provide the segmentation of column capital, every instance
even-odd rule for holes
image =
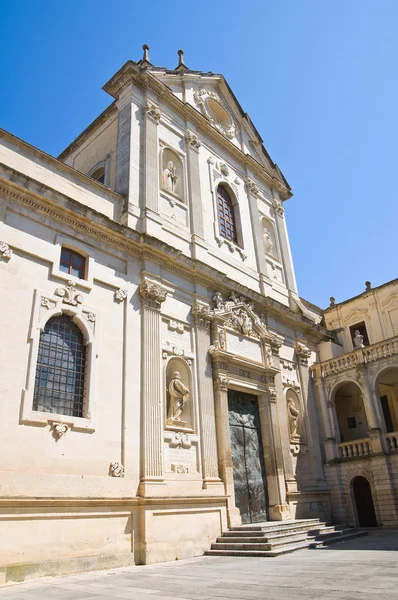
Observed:
[[[214,316],[214,311],[208,306],[202,303],[197,300],[195,300],[191,310],[193,315],[196,326],[205,329],[210,329],[210,323]]]
[[[270,345],[271,349],[273,355],[279,356],[279,353],[281,346],[282,348],[283,340],[278,337],[274,335],[271,339],[270,341]]]
[[[295,347],[296,355],[298,356],[300,364],[304,366],[308,365],[309,358],[311,357],[311,351],[306,345],[302,343],[297,341]]]
[[[162,302],[164,302],[167,295],[167,291],[163,287],[158,284],[154,283],[144,280],[140,285],[139,292],[141,299],[143,305],[155,309],[160,310]]]
[[[247,177],[245,181],[246,186],[249,193],[255,196],[258,196],[260,191],[258,187],[254,181],[249,177]]]
[[[281,202],[275,198],[274,198],[272,202],[272,205],[275,211],[275,213],[281,217],[285,216],[284,215],[284,208]]]
[[[161,116],[161,112],[159,106],[149,100],[147,100],[143,108],[143,113],[145,117],[149,117],[158,124],[160,120]]]
[[[274,385],[272,384],[268,384],[266,387],[267,391],[267,395],[270,402],[275,403],[277,402],[277,398],[278,396],[277,391]]]
[[[230,382],[229,378],[225,376],[221,375],[217,377],[216,383],[217,385],[220,390],[224,391],[228,391],[229,382]]]
[[[185,133],[185,138],[187,145],[188,146],[197,151],[199,151],[200,148],[202,144],[197,134],[188,129],[187,129]]]

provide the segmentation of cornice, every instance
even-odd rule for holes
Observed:
[[[314,323],[304,316],[294,312],[288,307],[269,297],[265,297],[228,277],[223,273],[204,263],[183,254],[178,250],[156,238],[136,231],[111,219],[99,212],[40,183],[35,182],[23,174],[18,182],[16,171],[12,182],[0,177],[0,192],[3,196],[28,207],[37,214],[43,214],[72,227],[75,231],[106,243],[116,248],[122,253],[142,259],[147,259],[193,282],[199,283],[206,287],[219,290],[227,295],[232,291],[243,295],[254,303],[258,311],[274,317],[279,321],[306,333],[314,342],[334,338],[333,333]],[[38,189],[31,189],[35,184]]]
[[[44,162],[46,166],[49,165],[58,169],[69,177],[73,179],[75,183],[90,187],[95,192],[105,193],[110,197],[117,199],[123,204],[126,199],[107,186],[95,180],[45,152],[17,137],[5,130],[0,128],[0,140],[10,143],[12,149],[20,151],[21,149],[28,154],[32,154],[37,158]],[[5,170],[14,171],[14,170],[0,162],[1,167]],[[37,186],[42,186],[38,182]],[[18,173],[19,178],[22,175]]]

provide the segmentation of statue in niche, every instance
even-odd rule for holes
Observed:
[[[264,235],[263,235],[265,251],[266,254],[272,254],[273,246],[272,236],[271,235],[267,229],[264,229]]]
[[[363,335],[360,334],[359,330],[355,330],[355,334],[353,339],[354,345],[354,349],[364,348],[365,347],[363,341]]]
[[[177,169],[174,165],[172,161],[169,161],[166,167],[163,172],[163,188],[167,191],[174,193],[176,193],[176,188],[178,176],[177,175]]]
[[[289,423],[290,435],[291,439],[299,437],[297,432],[299,416],[300,412],[296,406],[293,399],[290,396],[287,403]]]
[[[169,384],[168,389],[170,396],[170,403],[168,413],[168,424],[172,424],[177,423],[181,424],[185,423],[181,419],[182,412],[187,401],[187,397],[190,392],[188,388],[182,383],[180,373],[177,371],[173,373],[173,378]]]

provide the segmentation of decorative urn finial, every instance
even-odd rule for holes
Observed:
[[[142,47],[142,48],[144,52],[143,58],[143,62],[150,62],[149,53],[149,46],[146,44],[145,43]]]

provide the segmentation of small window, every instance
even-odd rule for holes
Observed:
[[[369,346],[369,340],[368,336],[365,322],[361,322],[354,325],[350,326],[350,333],[354,349],[355,347],[354,339],[355,337],[355,333],[357,330],[362,337],[363,335],[363,342],[364,346]]]
[[[86,261],[85,257],[74,251],[67,248],[62,248],[61,252],[60,269],[61,271],[66,273],[77,277],[81,279],[85,279],[85,271]]]
[[[90,174],[90,177],[103,184],[105,183],[105,168],[106,167],[102,166],[98,168],[94,171],[94,172]]]
[[[33,410],[83,418],[84,387],[86,352],[83,335],[78,327],[67,314],[50,318],[40,336],[38,356],[36,371],[33,404]]]
[[[236,221],[235,220],[234,209],[232,201],[227,191],[224,186],[220,185],[217,190],[218,210],[219,218],[220,234],[227,239],[237,243]]]
[[[353,417],[351,417],[347,418],[347,423],[348,429],[352,429],[356,428],[356,419],[354,415]]]

